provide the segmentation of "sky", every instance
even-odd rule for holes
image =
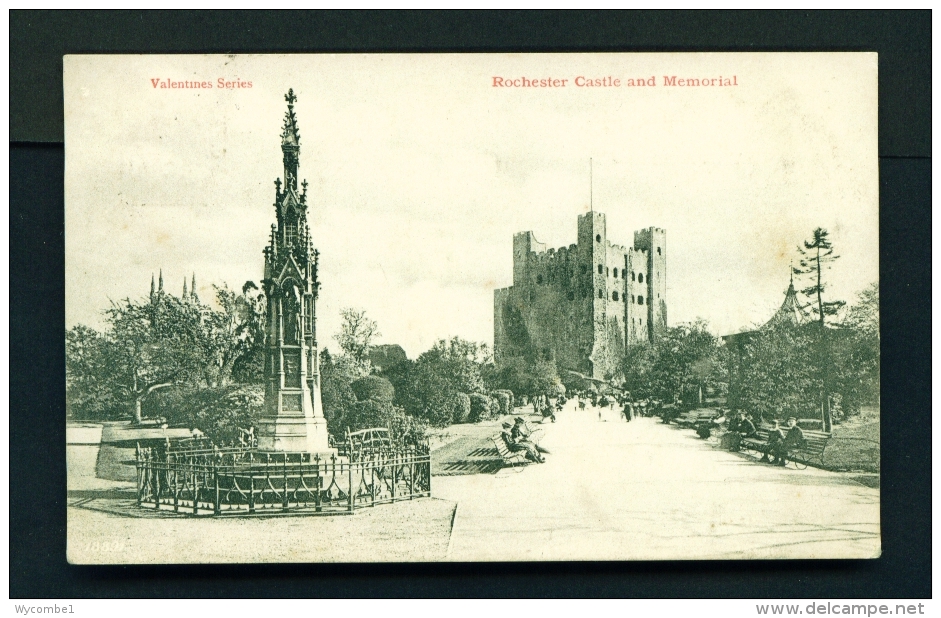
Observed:
[[[512,285],[512,234],[529,230],[552,248],[575,243],[577,216],[592,208],[606,214],[609,240],[630,246],[635,230],[652,226],[667,229],[667,306],[671,325],[703,318],[717,335],[737,332],[768,320],[783,300],[797,246],[819,226],[829,231],[840,258],[825,275],[832,298],[850,301],[878,275],[877,55],[840,53],[760,54],[563,54],[223,56],[69,56],[65,58],[66,246],[66,325],[104,326],[103,313],[112,300],[145,298],[152,277],[162,269],[168,291],[182,293],[183,280],[195,272],[200,298],[211,299],[214,284],[238,288],[263,276],[263,251],[274,218],[274,180],[283,175],[280,140],[287,88],[294,88],[301,141],[299,177],[308,179],[309,225],[321,257],[318,320],[320,346],[335,348],[342,308],[360,308],[379,324],[379,343],[398,343],[414,358],[441,338],[459,337],[493,344],[493,289]],[[498,87],[493,77],[564,80],[559,87]],[[718,80],[733,78],[735,86],[666,86],[664,76]],[[160,88],[167,81],[212,82],[213,88]],[[578,78],[620,80],[621,86],[579,87]],[[655,86],[627,86],[627,80],[654,77]]]

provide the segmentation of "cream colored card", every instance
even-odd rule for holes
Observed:
[[[677,53],[673,54],[540,54],[67,56],[64,61],[65,121],[66,327],[85,325],[106,338],[115,335],[105,311],[165,295],[220,311],[215,289],[274,280],[281,319],[266,327],[264,379],[265,414],[282,419],[257,425],[261,451],[297,451],[277,432],[313,432],[330,418],[330,445],[348,462],[329,472],[252,472],[253,506],[223,497],[227,481],[141,462],[138,449],[192,435],[192,428],[154,418],[138,426],[131,421],[135,396],[149,406],[145,370],[112,366],[109,404],[94,407],[70,363],[68,438],[68,559],[74,563],[315,562],[869,558],[880,555],[879,406],[845,384],[851,369],[878,381],[878,360],[845,360],[840,343],[829,346],[819,376],[770,371],[768,389],[792,392],[796,380],[822,380],[816,400],[771,396],[762,407],[746,365],[755,344],[732,335],[764,332],[787,317],[798,330],[819,320],[819,302],[846,301],[823,320],[828,333],[858,328],[862,294],[878,282],[877,55],[870,53]],[[541,362],[554,366],[548,401],[556,415],[544,414],[537,387],[516,389],[515,408],[428,424],[428,477],[407,477],[429,490],[389,501],[317,510],[307,481],[342,476],[336,505],[349,493],[397,495],[391,467],[371,468],[360,480],[320,382],[324,349],[339,357],[346,308],[361,312],[379,328],[365,373],[384,377],[380,351],[403,351],[413,369],[441,339],[486,344],[475,360],[483,380],[466,397],[484,396],[499,406],[497,373],[515,362],[532,371]],[[648,379],[625,358],[696,322],[714,338],[721,370],[694,363]],[[756,428],[796,416],[814,453],[786,453],[784,467],[761,462],[761,448],[729,450],[738,408],[757,411]],[[501,428],[507,413],[536,427],[544,463],[511,464],[530,455],[525,444],[502,457]],[[806,270],[816,229],[824,229],[838,259],[822,263],[820,299]],[[205,378],[177,372],[164,378],[185,394],[238,382],[239,377]],[[298,372],[299,422],[284,430],[294,386],[277,372]],[[415,417],[420,412],[399,388],[392,405]],[[156,346],[117,356],[156,362]],[[280,256],[266,272],[266,247]],[[299,273],[281,272],[290,261]]]

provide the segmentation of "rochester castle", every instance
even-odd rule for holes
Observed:
[[[634,232],[633,247],[626,248],[608,241],[605,214],[593,211],[578,217],[577,243],[557,249],[548,249],[536,240],[532,232],[522,232],[513,236],[513,285],[494,292],[494,340],[495,360],[499,366],[514,358],[555,360],[559,371],[571,370],[595,379],[608,379],[618,374],[626,345],[652,341],[667,324],[665,230],[653,227]]]

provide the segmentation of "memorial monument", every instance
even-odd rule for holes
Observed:
[[[284,181],[277,179],[275,197],[276,224],[272,225],[269,245],[264,249],[265,263],[263,287],[267,300],[265,375],[265,410],[258,423],[258,450],[264,451],[304,452],[325,455],[336,453],[329,446],[327,426],[321,399],[316,331],[316,304],[319,286],[317,275],[318,253],[313,247],[307,222],[307,181],[301,183],[302,191],[298,190],[299,143],[300,137],[294,110],[295,95],[292,88],[285,97],[288,104],[282,134]]]

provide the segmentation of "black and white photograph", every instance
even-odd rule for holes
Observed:
[[[881,556],[878,65],[875,52],[820,53],[371,54],[267,55],[72,55],[64,58],[65,176],[67,559],[72,564],[354,563],[838,559],[873,559]]]

